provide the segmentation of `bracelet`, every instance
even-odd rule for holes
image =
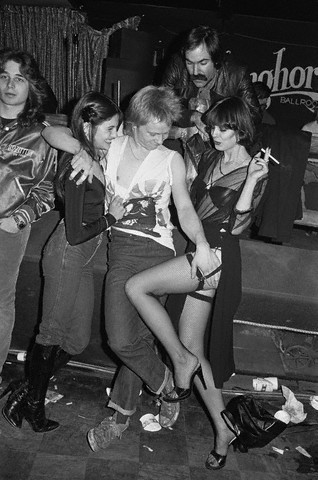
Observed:
[[[104,215],[103,216],[103,217],[105,221],[106,225],[106,229],[110,228],[110,227],[118,221],[116,219],[112,214],[108,213]]]
[[[253,207],[250,208],[245,210],[239,210],[236,208],[234,208],[234,213],[236,214],[240,214],[240,215],[249,213],[253,211]]]
[[[21,216],[17,214],[13,214],[12,217],[13,219],[16,223],[18,229],[21,230],[25,228],[27,224]]]

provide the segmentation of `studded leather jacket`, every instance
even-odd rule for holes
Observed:
[[[54,194],[53,181],[56,169],[57,151],[48,145],[41,135],[41,131],[44,127],[45,123],[34,124],[29,127],[22,127],[14,120],[0,128],[0,218],[8,217],[13,213],[19,211],[28,223],[36,220],[44,213],[52,209],[54,205]]]

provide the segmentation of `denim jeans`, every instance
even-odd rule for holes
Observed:
[[[23,258],[30,233],[31,228],[29,224],[22,230],[20,230],[16,233],[10,233],[5,231],[0,228],[0,374],[6,360],[10,346],[13,327],[15,319],[15,303],[16,285],[20,266]]]
[[[158,356],[154,347],[154,337],[126,296],[124,288],[128,279],[136,273],[168,260],[174,256],[174,251],[150,239],[113,230],[109,250],[109,268],[106,278],[105,311],[106,330],[110,347],[123,363],[118,372],[113,386],[110,400],[108,406],[126,415],[131,415],[135,412],[140,390],[144,382],[153,393],[159,394],[167,382],[168,369]]]
[[[94,305],[94,297],[93,258],[102,240],[102,234],[78,245],[72,246],[67,242],[64,223],[62,222],[58,226],[46,245],[42,262],[44,278],[44,285],[42,319],[39,329],[39,333],[36,338],[36,342],[45,345],[58,345],[71,355],[76,355],[82,352],[89,343]]]

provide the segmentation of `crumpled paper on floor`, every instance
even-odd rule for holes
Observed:
[[[140,419],[140,421],[144,430],[151,431],[153,432],[161,430],[161,426],[159,422],[159,415],[154,416],[154,415],[150,413],[143,415]]]
[[[286,411],[290,416],[290,421],[296,424],[300,423],[306,419],[308,413],[304,413],[304,407],[302,403],[296,399],[295,395],[290,389],[285,386],[281,386],[282,392],[286,400],[285,404],[282,406],[282,410]]]
[[[46,395],[45,401],[45,405],[46,405],[51,402],[51,403],[55,403],[62,398],[63,398],[63,395],[51,390],[47,390]]]

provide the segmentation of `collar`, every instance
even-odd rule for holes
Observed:
[[[18,123],[16,119],[9,119],[2,117],[0,117],[0,131],[8,132],[9,131],[15,128],[17,124]]]

